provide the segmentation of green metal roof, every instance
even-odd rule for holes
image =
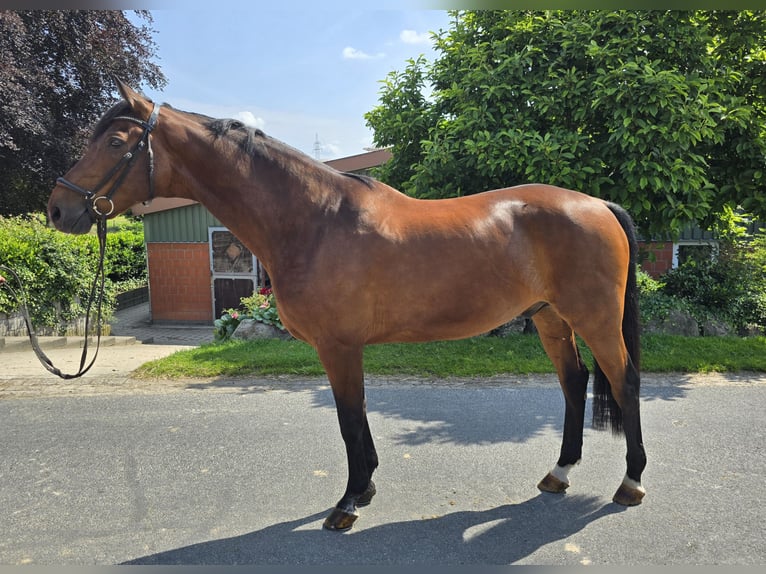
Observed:
[[[208,243],[208,227],[224,227],[222,223],[218,220],[205,208],[200,204],[195,204],[144,215],[144,230],[146,243],[171,242],[185,242]]]

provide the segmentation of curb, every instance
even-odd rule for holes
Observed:
[[[42,349],[68,348],[83,348],[85,341],[85,337],[81,336],[45,336],[37,338]],[[27,351],[32,349],[29,337],[17,337],[0,337],[0,353]],[[105,347],[110,346],[123,345],[142,344],[134,336],[102,336],[100,345]],[[92,336],[88,338],[88,344],[95,347],[98,338]]]

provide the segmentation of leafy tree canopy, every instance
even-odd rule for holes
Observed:
[[[0,172],[3,177],[0,216],[43,210],[55,178],[65,172],[81,152],[90,128],[113,100],[114,84],[113,75],[137,86],[144,82],[158,89],[167,83],[158,66],[149,61],[155,54],[149,11],[136,12],[145,25],[135,26],[119,11],[84,10],[80,11],[0,11],[0,140]]]
[[[740,207],[765,219],[766,209],[766,13],[747,11],[454,11],[451,28],[434,35],[438,57],[431,63],[422,58],[409,61],[405,70],[391,72],[383,82],[379,105],[365,115],[377,146],[391,146],[394,158],[377,173],[385,181],[417,197],[450,197],[528,182],[550,183],[618,202],[631,212],[643,233],[659,237],[675,236],[689,222],[708,224],[726,208]]]

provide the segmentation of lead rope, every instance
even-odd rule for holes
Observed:
[[[5,265],[0,265],[0,269],[5,270],[13,278],[18,285],[18,292],[11,287],[8,281],[0,281],[0,287],[6,288],[17,301],[19,305],[19,309],[25,322],[31,344],[34,351],[41,364],[51,373],[63,379],[71,379],[78,378],[88,372],[95,362],[100,347],[102,327],[102,306],[104,295],[105,278],[104,265],[107,230],[107,224],[106,217],[97,217],[97,233],[99,244],[99,260],[96,273],[92,283],[88,303],[86,309],[84,343],[78,371],[73,374],[64,373],[54,365],[49,357],[45,354],[41,348],[30,317],[27,304],[28,298],[22,282],[14,270]],[[88,349],[91,312],[93,301],[97,298],[96,316],[97,326],[97,340],[95,353],[86,367]]]

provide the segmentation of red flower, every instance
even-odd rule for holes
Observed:
[[[263,287],[264,288],[259,289],[259,294],[267,296],[272,294],[272,289]]]

